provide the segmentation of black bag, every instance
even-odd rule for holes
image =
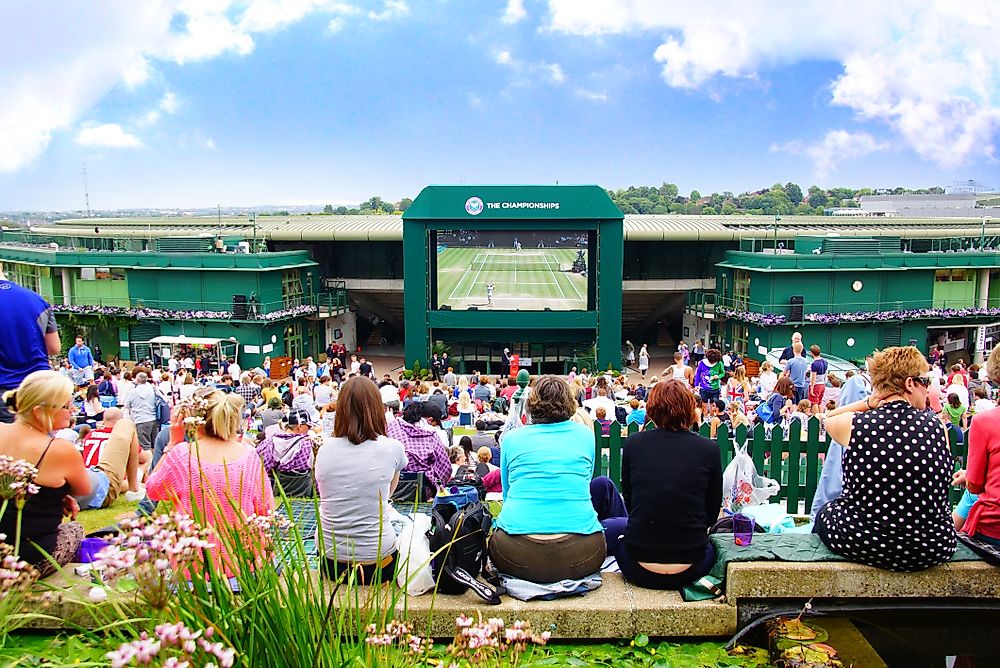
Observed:
[[[461,594],[470,588],[490,605],[499,605],[501,601],[497,589],[477,579],[484,571],[488,554],[486,540],[492,526],[492,516],[483,502],[476,498],[477,492],[471,486],[463,486],[449,497],[458,497],[457,503],[449,502],[435,503],[431,512],[431,527],[427,532],[432,558],[432,572],[437,584],[436,591],[445,594]]]
[[[622,406],[616,406],[615,411],[615,417],[616,421],[622,425],[625,425],[627,422],[627,414],[626,409]]]
[[[312,498],[316,496],[312,471],[296,472],[287,472],[275,471],[272,487],[275,496],[280,498],[280,492],[283,490],[286,497],[291,498]]]

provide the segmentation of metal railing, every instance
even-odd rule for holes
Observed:
[[[805,512],[808,513],[813,501],[822,468],[821,454],[825,456],[829,443],[821,432],[819,419],[811,416],[804,435],[799,420],[791,421],[786,439],[780,424],[771,429],[769,438],[763,424],[757,424],[751,430],[741,424],[732,435],[727,424],[720,425],[715,440],[719,447],[723,471],[733,459],[736,445],[745,443],[759,474],[777,480],[780,485],[780,492],[770,499],[770,503],[785,503],[786,513],[801,513],[800,501],[804,503]],[[602,436],[602,425],[595,423],[595,455],[594,476],[606,475],[621,489],[622,443],[627,436],[640,431],[640,426],[635,423],[619,429],[620,423],[612,422],[609,436]],[[966,466],[968,437],[966,433],[960,443],[954,428],[947,431],[955,470]],[[963,493],[963,488],[952,486],[949,493],[951,504],[957,504]],[[707,438],[711,432],[708,424],[701,426],[699,433]],[[645,429],[653,428],[652,423],[646,422]]]
[[[830,314],[909,311],[931,309],[964,309],[980,307],[977,299],[940,299],[856,301],[822,302],[806,299],[802,305],[793,305],[788,302],[778,302],[764,303],[741,300],[707,291],[689,290],[686,294],[685,313],[703,318],[726,318],[729,311],[746,312],[761,314],[780,315],[790,320],[794,309],[799,308],[803,314]],[[1000,308],[1000,298],[987,299],[987,308]],[[922,317],[917,315],[909,317]]]

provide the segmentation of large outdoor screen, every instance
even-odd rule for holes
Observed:
[[[432,238],[436,247],[436,303],[438,309],[469,310],[586,310],[588,306],[589,232],[551,231],[439,231]]]

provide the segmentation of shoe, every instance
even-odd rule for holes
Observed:
[[[135,492],[131,491],[127,491],[124,496],[127,502],[138,502],[145,498],[146,494],[144,488],[140,488],[140,490]]]

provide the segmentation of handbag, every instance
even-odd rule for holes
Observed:
[[[772,422],[774,417],[773,411],[769,403],[762,401],[756,406],[755,411],[756,415],[763,423],[768,424]]]

